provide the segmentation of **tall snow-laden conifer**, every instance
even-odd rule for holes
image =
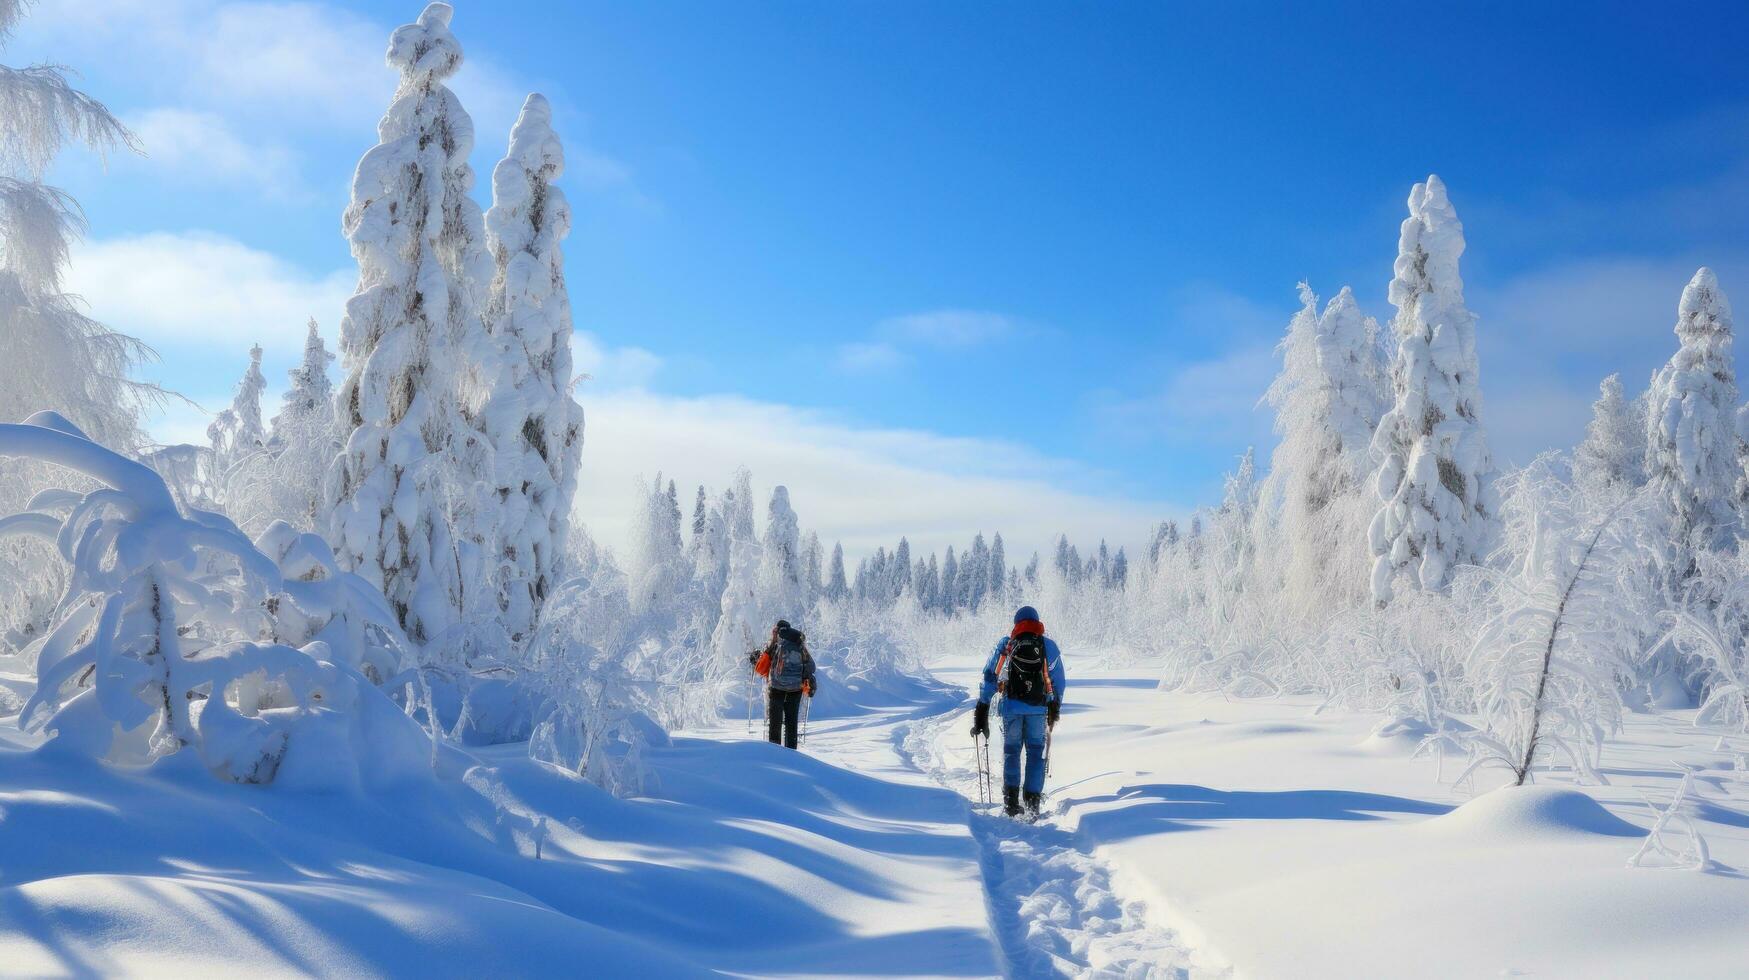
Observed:
[[[1306,283],[1299,284],[1301,306],[1278,349],[1284,365],[1264,397],[1275,410],[1275,429],[1281,438],[1273,454],[1264,496],[1280,507],[1280,529],[1287,552],[1287,583],[1291,596],[1308,605],[1326,600],[1332,587],[1353,586],[1340,591],[1364,592],[1368,580],[1363,570],[1353,582],[1331,582],[1332,561],[1352,551],[1358,563],[1365,555],[1360,527],[1352,526],[1358,514],[1372,515],[1363,487],[1369,466],[1369,446],[1385,402],[1376,321],[1362,315],[1348,286],[1317,313],[1317,298]]]
[[[1004,543],[1001,535],[998,531],[994,536],[990,549],[988,574],[989,578],[988,591],[993,600],[1006,603],[1008,586],[1008,577]]]
[[[339,337],[345,377],[335,397],[338,422],[347,438],[329,478],[330,536],[340,563],[381,588],[412,640],[431,643],[475,605],[471,593],[489,574],[470,547],[484,517],[477,498],[480,479],[491,473],[480,440],[463,415],[456,372],[471,365],[457,363],[480,327],[479,291],[491,278],[480,209],[469,196],[474,175],[467,161],[473,142],[473,123],[444,82],[461,66],[462,50],[449,29],[451,6],[432,2],[414,23],[395,30],[385,59],[401,74],[394,99],[378,126],[379,142],[360,159],[342,224],[360,268],[357,292],[347,303]]]
[[[280,442],[285,437],[281,427],[311,419],[322,419],[331,425],[333,414],[333,385],[327,372],[335,356],[327,350],[315,319],[308,320],[304,354],[298,366],[288,371],[288,388],[282,400],[282,407],[273,420],[270,442]]]
[[[834,601],[841,601],[848,597],[849,588],[846,576],[843,548],[841,542],[835,542],[828,565],[825,593],[828,599]]]
[[[261,370],[263,350],[257,343],[250,348],[250,362],[236,388],[231,406],[221,412],[207,430],[216,471],[227,481],[234,466],[265,449],[268,441],[261,410],[261,397],[267,384]]]
[[[1369,527],[1368,541],[1375,558],[1371,584],[1375,601],[1388,601],[1402,572],[1416,588],[1443,590],[1455,565],[1479,562],[1488,548],[1499,508],[1493,485],[1494,467],[1481,423],[1474,318],[1464,304],[1458,261],[1465,248],[1462,226],[1439,178],[1415,185],[1409,198],[1409,217],[1402,223],[1398,256],[1388,296],[1398,311],[1392,327],[1397,345],[1391,372],[1395,402],[1380,422],[1373,444],[1380,461],[1375,484],[1383,503]]]
[[[302,532],[316,532],[326,526],[323,492],[324,475],[340,449],[333,413],[333,387],[326,370],[334,357],[327,351],[313,318],[309,323],[304,355],[299,365],[288,371],[288,388],[268,431],[264,449],[239,461],[224,487],[226,513],[247,533],[256,536],[277,520],[284,520]],[[238,412],[235,407],[224,414],[235,419]]]
[[[762,593],[780,618],[798,619],[804,612],[803,565],[798,518],[791,505],[787,487],[781,485],[774,488],[770,499],[761,556],[759,580]]]
[[[940,589],[940,608],[944,611],[950,613],[960,606],[962,593],[960,564],[951,545],[946,550],[941,570]]]
[[[1702,267],[1682,292],[1675,329],[1680,348],[1654,377],[1648,395],[1647,430],[1647,480],[1664,503],[1671,521],[1672,573],[1680,582],[1692,574],[1694,550],[1716,547],[1724,542],[1737,522],[1732,500],[1739,466],[1739,440],[1735,416],[1738,394],[1734,371],[1731,309],[1712,271]]]
[[[486,317],[500,373],[492,379],[480,417],[494,453],[495,491],[501,511],[491,555],[499,568],[501,613],[514,641],[531,634],[547,596],[555,589],[562,566],[583,441],[583,411],[572,396],[571,315],[560,247],[572,220],[564,193],[555,183],[565,169],[562,145],[551,125],[551,109],[545,97],[530,94],[511,133],[508,153],[493,171],[493,205],[484,218],[495,269]]]
[[[818,599],[824,587],[823,576],[824,555],[822,543],[816,531],[809,530],[804,537],[802,547],[802,581],[805,605],[810,606]]]
[[[1574,476],[1580,485],[1592,489],[1622,488],[1633,489],[1644,483],[1647,436],[1644,402],[1626,399],[1619,374],[1612,374],[1600,383],[1600,395],[1593,407],[1593,417],[1588,424],[1585,437],[1574,453]]]

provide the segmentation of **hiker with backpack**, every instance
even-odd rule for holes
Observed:
[[[1004,803],[1009,816],[1019,816],[1022,809],[1021,749],[1025,747],[1024,801],[1026,810],[1035,818],[1042,807],[1047,731],[1057,723],[1066,682],[1060,651],[1054,641],[1044,635],[1044,626],[1033,606],[1022,606],[1014,615],[1012,632],[997,643],[986,664],[972,730],[973,738],[989,736],[989,715],[992,698],[1000,694],[999,714],[1002,720]]]
[[[782,619],[774,627],[766,648],[749,653],[749,660],[757,674],[768,679],[768,741],[792,749],[797,749],[802,696],[813,698],[816,690],[815,663],[807,648],[805,635]]]

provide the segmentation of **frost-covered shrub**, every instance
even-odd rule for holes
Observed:
[[[1572,486],[1552,471],[1559,459],[1545,456],[1514,476],[1504,523],[1515,557],[1509,570],[1475,569],[1490,588],[1482,608],[1486,610],[1465,662],[1466,682],[1472,687],[1482,727],[1467,740],[1475,756],[1469,771],[1493,764],[1508,769],[1516,784],[1524,784],[1538,765],[1549,766],[1559,753],[1575,772],[1601,781],[1596,768],[1604,739],[1619,728],[1622,706],[1619,679],[1633,669],[1639,642],[1633,619],[1616,599],[1610,567],[1620,554],[1632,555],[1637,545],[1632,523],[1617,520],[1626,504],[1586,525],[1575,511]]]
[[[1749,556],[1740,551],[1732,554],[1702,553],[1697,556],[1696,575],[1685,602],[1673,605],[1665,615],[1670,647],[1680,659],[1675,662],[1684,680],[1701,698],[1696,724],[1749,733],[1749,590]]]
[[[52,541],[71,573],[51,629],[25,652],[37,668],[37,688],[19,717],[22,727],[50,732],[57,748],[120,762],[144,762],[191,746],[216,775],[241,782],[269,782],[282,775],[303,786],[394,779],[417,754],[418,730],[375,685],[399,669],[405,648],[388,606],[363,580],[337,570],[325,542],[279,523],[256,546],[219,514],[180,508],[155,471],[90,442],[70,421],[41,412],[22,424],[0,425],[0,455],[62,466],[102,485],[88,493],[40,493],[34,509],[0,520],[0,535],[27,534]]]

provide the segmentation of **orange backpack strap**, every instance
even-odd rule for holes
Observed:
[[[998,657],[995,673],[997,680],[997,693],[1005,695],[1006,682],[1005,666],[1012,643],[1012,638],[1006,638],[1004,642],[1002,653]]]

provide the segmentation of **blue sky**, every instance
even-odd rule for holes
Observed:
[[[567,261],[592,418],[583,515],[612,540],[636,473],[721,484],[744,461],[760,483],[790,482],[805,520],[858,549],[905,531],[930,544],[998,529],[1034,548],[1055,529],[1134,542],[1147,521],[1210,501],[1238,452],[1269,443],[1269,415],[1254,408],[1302,277],[1326,297],[1347,283],[1380,319],[1408,187],[1431,171],[1444,177],[1469,234],[1463,274],[1479,324],[1485,423],[1506,461],[1578,439],[1599,377],[1620,370],[1633,391],[1669,353],[1676,296],[1697,264],[1714,265],[1728,291],[1749,296],[1749,72],[1742,43],[1749,14],[1736,4],[1448,5],[1441,11],[1390,4],[529,3],[458,0],[454,28],[470,59],[455,86],[478,123],[479,195],[524,92],[549,95],[572,162],[565,182],[577,213]],[[277,383],[311,314],[331,337],[354,270],[338,229],[349,177],[394,84],[380,57],[389,29],[418,15],[418,2],[250,3],[215,0],[42,0],[5,59],[66,61],[146,139],[149,159],[69,159],[55,175],[85,203],[93,229],[73,279],[101,319],[150,339],[165,355],[153,374],[212,409],[223,404],[252,340],[261,339]],[[167,438],[205,426],[186,410],[159,423]]]

